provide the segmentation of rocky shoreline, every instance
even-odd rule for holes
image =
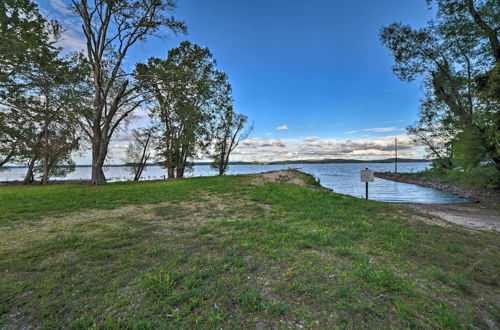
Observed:
[[[445,191],[468,199],[472,202],[488,204],[497,204],[500,197],[500,193],[489,191],[485,189],[478,189],[463,187],[451,182],[446,182],[434,179],[432,179],[422,176],[417,173],[405,173],[383,172],[375,172],[375,177],[398,182],[413,184]]]

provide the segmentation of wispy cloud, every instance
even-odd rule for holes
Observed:
[[[86,42],[84,38],[82,37],[80,33],[70,29],[66,29],[63,33],[61,37],[61,40],[57,43],[61,46],[70,51],[75,51],[79,52],[84,50],[86,47]]]
[[[51,7],[56,10],[62,14],[67,15],[72,15],[73,13],[69,4],[62,0],[49,0]]]
[[[399,123],[406,122],[406,120],[401,119],[403,120],[388,121],[384,122],[384,124],[390,124]]]
[[[283,125],[276,128],[276,129],[280,131],[285,131],[289,130],[288,126],[287,125]]]
[[[346,134],[352,134],[362,132],[384,133],[391,132],[402,131],[406,130],[404,128],[390,127],[380,127],[378,128],[368,128],[364,129],[347,131]]]
[[[86,42],[81,29],[80,19],[74,12],[71,7],[70,1],[60,0],[48,0],[41,8],[42,13],[48,18],[58,21],[61,25],[63,29],[61,40],[57,43],[67,51],[83,51],[86,47]]]

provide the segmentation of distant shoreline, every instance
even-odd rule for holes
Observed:
[[[337,159],[306,160],[291,160],[267,162],[241,162],[237,161],[228,163],[231,165],[293,165],[316,164],[348,164],[359,163],[357,164],[368,163],[372,164],[375,163],[395,163],[395,159],[393,157],[388,159],[375,160]],[[398,163],[427,162],[431,162],[431,160],[425,159],[409,159],[401,158],[403,159],[398,159]],[[4,166],[3,169],[22,168],[27,168],[27,166],[21,165],[12,165],[10,166]],[[196,162],[191,165],[196,166],[206,166],[212,164],[209,162]],[[114,164],[110,165],[106,165],[105,167],[126,167],[129,165],[123,164]],[[89,168],[93,165],[88,164],[86,165],[75,165],[76,168]],[[161,164],[155,163],[149,163],[145,166],[161,166]],[[63,168],[67,166],[61,166]]]

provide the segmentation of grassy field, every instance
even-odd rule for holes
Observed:
[[[500,237],[498,233],[475,232],[456,227],[431,224],[434,220],[397,206],[339,195],[313,185],[300,185],[284,182],[269,182],[260,176],[248,175],[137,183],[119,183],[96,187],[61,185],[41,187],[0,187],[0,328],[136,328],[214,328],[245,327],[285,328],[290,327],[321,328],[393,327],[484,328],[499,326]],[[310,184],[314,183],[312,179],[300,173],[293,173]]]

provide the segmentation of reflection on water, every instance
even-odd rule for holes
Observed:
[[[228,174],[243,174],[256,173],[288,168],[289,167],[297,168],[318,178],[322,185],[336,192],[364,198],[365,190],[364,183],[360,182],[359,171],[367,167],[372,170],[381,172],[394,170],[394,164],[368,163],[366,164],[314,164],[285,166],[281,165],[236,165],[230,166]],[[374,200],[396,202],[435,203],[453,203],[466,202],[467,200],[439,190],[375,178],[375,182],[369,183],[369,197]],[[105,174],[109,181],[122,181],[131,180],[132,176],[125,167],[110,167],[105,169]],[[0,173],[0,181],[22,180],[26,171],[26,168],[15,168]],[[158,166],[148,166],[143,173],[142,180],[162,179],[166,171]],[[399,163],[398,172],[418,172],[428,167],[430,163]],[[80,167],[63,179],[70,180],[89,180],[91,169],[87,167]],[[209,166],[194,166],[194,170],[185,176],[204,176],[217,175]]]

